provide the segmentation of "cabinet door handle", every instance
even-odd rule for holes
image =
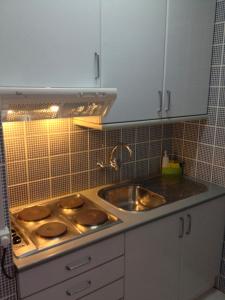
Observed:
[[[158,92],[159,98],[159,106],[157,111],[159,114],[162,110],[162,99],[163,95],[162,91],[159,90]]]
[[[68,265],[66,267],[67,270],[72,271],[77,269],[88,264],[90,264],[91,260],[91,256],[87,256],[89,257],[85,257],[82,261]]]
[[[171,91],[169,90],[167,90],[166,94],[167,92],[167,107],[166,105],[165,110],[167,113],[170,109],[171,103]]]
[[[190,235],[191,234],[192,226],[192,218],[190,214],[187,215],[188,223],[188,228],[186,232],[186,235]]]
[[[99,79],[100,77],[100,56],[96,51],[95,53],[95,80]]]
[[[91,281],[89,280],[85,282],[84,282],[77,286],[68,290],[66,290],[66,294],[69,296],[72,296],[85,290],[89,288],[90,288],[91,284]]]
[[[183,238],[184,234],[184,218],[182,217],[181,216],[179,220],[180,220],[179,236],[179,238]]]

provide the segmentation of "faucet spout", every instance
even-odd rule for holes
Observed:
[[[116,171],[118,171],[120,167],[120,163],[118,159],[115,156],[114,158],[115,153],[118,149],[120,147],[124,148],[128,151],[129,155],[129,159],[133,158],[132,157],[133,152],[129,145],[121,143],[119,144],[118,144],[112,149],[110,157],[110,164],[112,168]]]

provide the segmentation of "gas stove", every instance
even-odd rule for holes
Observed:
[[[118,218],[100,207],[88,199],[78,194],[74,194],[74,195],[32,205],[23,209],[20,208],[12,209],[11,213],[13,253],[18,258],[22,258],[67,242],[106,228],[121,222]]]

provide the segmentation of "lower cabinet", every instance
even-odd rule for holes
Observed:
[[[120,234],[68,254],[63,255],[47,262],[18,272],[17,277],[18,294],[19,299],[34,300],[66,300],[70,299],[99,300],[118,300],[124,297],[124,292],[124,234]]]
[[[123,298],[123,281],[122,277],[124,276],[124,258],[122,257],[115,260],[105,264],[97,268],[73,278],[55,286],[24,299],[27,300],[48,300],[52,299],[57,300],[66,300],[71,299],[75,300],[79,299],[88,300],[118,300]]]
[[[128,300],[192,300],[214,286],[215,280],[218,274],[222,249],[225,218],[225,198],[219,198],[173,215],[163,218],[159,220],[140,227],[127,233],[125,240],[126,257],[125,266],[125,299]]]

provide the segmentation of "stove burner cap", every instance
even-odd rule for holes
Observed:
[[[47,223],[39,227],[36,231],[36,233],[40,236],[44,238],[53,238],[58,237],[66,233],[67,229],[66,225],[62,224],[64,223],[54,222],[49,222],[51,223]]]
[[[84,226],[95,226],[103,224],[108,220],[108,217],[106,213],[100,210],[94,209],[88,209],[84,211],[78,213],[76,217],[76,222],[81,225]]]
[[[39,221],[49,217],[51,215],[51,211],[48,207],[40,206],[34,206],[32,207],[26,208],[19,212],[18,214],[18,218],[24,221],[30,222],[31,221]]]
[[[82,207],[84,205],[84,201],[79,195],[76,195],[72,196],[66,197],[60,200],[59,202],[59,206],[64,209],[76,209]]]

